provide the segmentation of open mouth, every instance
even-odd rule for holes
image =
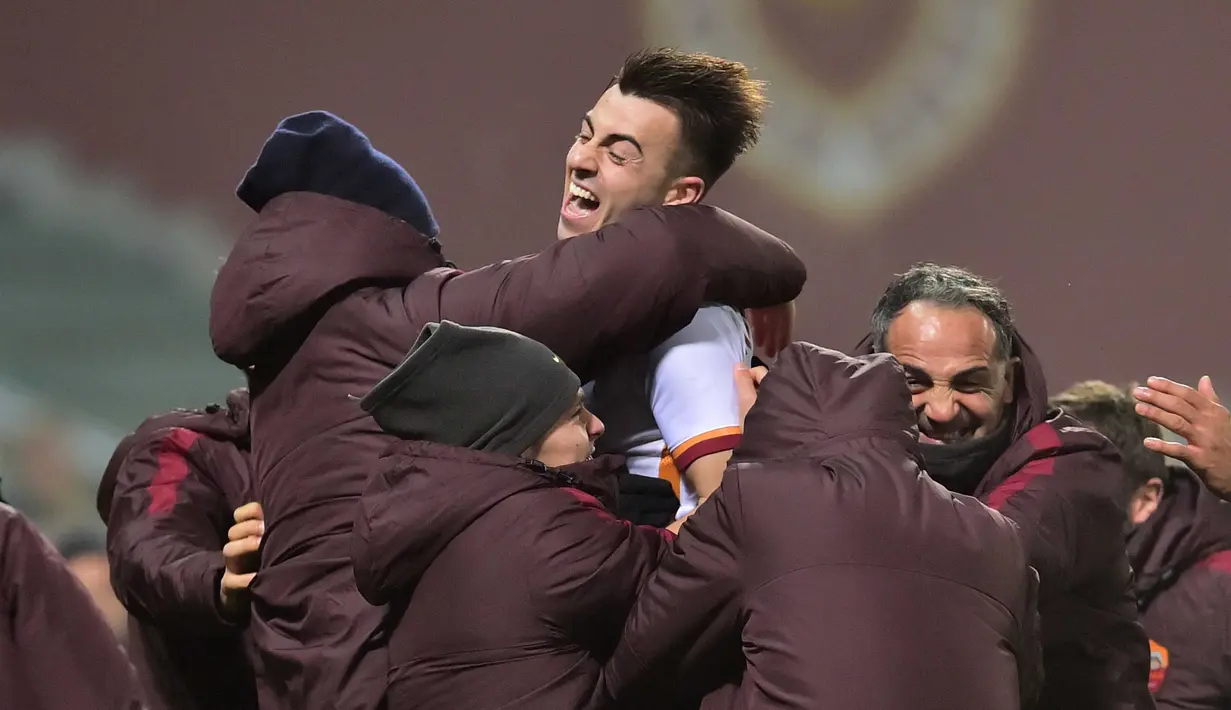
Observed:
[[[938,445],[945,445],[959,443],[969,440],[974,436],[976,430],[963,430],[959,431],[939,433],[933,432],[934,436],[921,432],[918,440],[922,443]]]
[[[565,218],[573,220],[581,220],[589,217],[597,210],[601,203],[598,197],[588,190],[570,181],[568,185],[568,190],[562,210],[562,214]]]

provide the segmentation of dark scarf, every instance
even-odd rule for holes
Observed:
[[[1011,416],[1007,416],[991,434],[979,438],[952,444],[941,444],[919,443],[927,471],[933,479],[955,493],[971,495],[995,462],[1007,449],[1011,442]]]

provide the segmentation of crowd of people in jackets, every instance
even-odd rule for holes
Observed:
[[[585,117],[567,156],[557,239],[535,254],[463,272],[446,261],[428,200],[407,172],[341,118],[318,110],[282,120],[237,189],[255,216],[220,270],[211,296],[210,333],[216,354],[247,379],[220,404],[152,416],[119,444],[97,491],[114,590],[131,616],[123,649],[55,552],[19,512],[0,504],[0,707],[313,710],[579,708],[832,708],[840,710],[1125,710],[1231,706],[1231,501],[1231,419],[1207,377],[1192,387],[1156,376],[1128,389],[1090,381],[1053,394],[1005,296],[990,282],[962,268],[923,263],[893,277],[870,312],[868,337],[845,352],[792,340],[795,303],[807,278],[805,266],[786,243],[702,199],[759,135],[766,90],[740,63],[667,49],[632,54]]]

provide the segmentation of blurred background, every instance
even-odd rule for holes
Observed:
[[[364,129],[380,149],[404,164],[428,193],[443,229],[446,254],[464,268],[539,250],[554,239],[566,147],[624,55],[647,44],[698,49],[745,61],[767,82],[773,103],[762,143],[716,189],[711,200],[789,240],[806,259],[812,276],[799,306],[800,338],[839,348],[854,346],[887,279],[919,259],[956,263],[998,280],[1015,304],[1021,328],[1043,356],[1054,391],[1087,376],[1123,383],[1159,373],[1190,383],[1204,373],[1231,393],[1231,245],[1230,51],[1231,2],[1213,0],[649,0],[597,4],[544,0],[516,3],[469,0],[391,4],[268,0],[243,5],[102,4],[7,0],[0,28],[0,407],[0,471],[6,495],[49,532],[87,551],[101,528],[92,504],[97,480],[116,441],[151,413],[221,401],[242,376],[214,359],[206,331],[208,289],[231,240],[251,216],[232,191],[281,116],[314,108],[330,109]]]

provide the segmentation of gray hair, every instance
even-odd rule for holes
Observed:
[[[996,337],[994,353],[997,358],[1007,360],[1011,355],[1013,347],[1013,322],[1010,304],[1001,291],[988,281],[960,267],[921,263],[898,275],[881,296],[872,314],[871,325],[874,349],[878,352],[886,351],[887,333],[892,322],[910,303],[922,301],[953,309],[972,307],[980,311],[992,322]]]

